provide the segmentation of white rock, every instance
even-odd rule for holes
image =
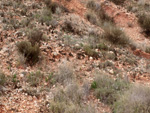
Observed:
[[[24,76],[24,74],[21,73],[20,76],[22,79]]]
[[[93,57],[88,58],[91,60],[93,60]]]

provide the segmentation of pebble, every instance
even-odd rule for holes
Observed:
[[[24,76],[24,74],[21,73],[20,76],[22,79]]]
[[[88,58],[91,60],[93,60],[93,57]]]

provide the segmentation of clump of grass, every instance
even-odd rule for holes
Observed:
[[[110,24],[109,22],[105,24],[104,28],[103,28],[105,32],[104,33],[102,36],[103,38],[108,40],[109,41],[114,44],[120,45],[124,45],[122,46],[129,44],[129,39],[126,35],[122,30],[111,23]]]
[[[99,57],[98,52],[97,52],[90,47],[91,46],[86,45],[83,47],[83,51],[84,50],[86,55],[96,58],[98,58]]]
[[[62,88],[55,92],[57,93],[54,94],[54,98],[51,102],[50,100],[50,105],[49,107],[51,112],[56,113],[94,113],[96,112],[95,108],[89,105],[84,105],[83,102],[84,98],[84,94],[82,88],[80,88],[77,84],[73,83],[74,84],[70,84],[64,89],[62,89]]]
[[[43,1],[47,7],[50,7],[52,3],[52,0],[43,0]]]
[[[100,99],[100,100],[106,104],[113,105],[114,102],[119,98],[119,94],[121,94],[124,90],[128,89],[128,85],[129,87],[128,83],[120,79],[117,79],[115,80],[109,77],[103,73],[99,73],[96,77],[91,85],[91,88],[94,89],[94,93],[96,97]]]
[[[88,8],[92,10],[96,10],[100,9],[100,5],[96,3],[94,3],[96,2],[92,0],[88,2],[86,6]]]
[[[150,53],[150,47],[148,45],[145,50],[146,53]]]
[[[71,22],[66,20],[64,23],[64,25],[62,29],[67,32],[71,32],[74,33],[75,31]]]
[[[52,14],[51,9],[47,8],[46,8],[39,14],[35,14],[35,16],[39,22],[43,25],[45,23],[47,25],[49,25],[52,19]]]
[[[97,21],[96,16],[92,13],[90,12],[86,14],[86,19],[91,23],[95,25],[97,25]]]
[[[50,10],[51,10],[51,11],[53,14],[56,13],[58,8],[60,8],[62,11],[67,12],[69,11],[64,7],[56,2],[52,2],[51,0],[45,0],[44,3],[45,3],[47,8]]]
[[[87,8],[91,9],[93,12],[94,13],[96,14],[98,19],[99,19],[99,23],[98,21],[97,24],[101,23],[101,25],[104,21],[108,21],[113,22],[113,19],[106,14],[103,8],[103,6],[98,5],[100,4],[95,3],[95,1],[89,1],[87,4]],[[88,19],[90,18],[93,18],[94,21],[93,15],[91,14],[86,16],[88,17],[90,17],[86,19],[90,20]]]
[[[120,99],[116,102],[115,103],[113,107],[113,109],[114,113],[149,113],[150,111],[150,96],[149,98],[150,92],[150,88],[146,86],[140,85],[142,86],[137,85],[139,86],[134,86],[132,87],[121,96]]]
[[[95,47],[101,50],[105,50],[105,51],[109,50],[109,48],[106,44],[102,43],[100,43]]]
[[[98,17],[101,22],[102,23],[106,21],[111,22],[113,22],[113,19],[105,13],[104,9],[102,8],[97,11],[96,12],[96,13]]]
[[[32,45],[40,44],[40,42],[42,39],[43,33],[38,29],[34,29],[30,31],[29,30],[28,37],[29,41],[33,44]]]
[[[52,13],[56,13],[56,9],[59,7],[60,7],[58,3],[54,2],[53,2],[50,7],[50,8],[52,12]]]
[[[101,39],[100,35],[95,32],[96,31],[92,31],[90,32],[89,33],[88,42],[91,48],[96,48],[96,46],[100,43]]]
[[[23,41],[18,43],[17,42],[17,47],[19,52],[22,54],[23,54],[23,55],[26,59],[26,63],[29,63],[31,65],[35,64],[39,59],[40,50],[38,45],[31,46],[33,45],[29,42],[27,41]]]
[[[34,73],[31,73],[28,75],[27,82],[32,86],[36,87],[41,84],[42,81],[44,76],[43,73],[42,73],[39,71],[38,71]]]
[[[64,61],[59,67],[57,73],[56,72],[54,77],[55,81],[61,84],[67,84],[73,81],[74,77],[74,74],[71,64],[66,61]]]
[[[149,35],[150,33],[150,15],[146,14],[141,14],[140,16],[139,14],[139,18],[138,21],[140,25],[143,29],[146,34]]]

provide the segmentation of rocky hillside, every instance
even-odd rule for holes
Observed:
[[[149,0],[0,0],[0,113],[150,113],[150,89],[149,85],[150,81],[150,4]]]

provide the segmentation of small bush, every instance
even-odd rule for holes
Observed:
[[[94,11],[97,16],[98,20],[99,18],[100,23],[103,23],[105,21],[109,21],[113,22],[112,18],[107,15],[103,9],[102,6],[101,6],[93,1],[89,1],[87,4],[87,8],[88,8]],[[91,17],[92,20],[94,20],[94,18],[92,14],[89,14],[86,16],[89,21]],[[98,23],[98,22],[97,21],[97,23]]]
[[[97,25],[97,20],[95,15],[92,14],[94,13],[87,13],[86,16],[87,20],[91,23],[95,25]]]
[[[99,57],[98,52],[97,52],[90,47],[91,46],[86,45],[83,47],[83,51],[84,50],[86,55],[93,57],[97,59]]]
[[[145,51],[146,53],[150,53],[150,47],[148,46],[147,46]]]
[[[95,47],[101,50],[109,50],[109,48],[106,44],[102,43],[100,43]]]
[[[29,31],[28,37],[29,41],[33,44],[32,45],[40,44],[40,42],[42,39],[43,34],[40,30],[36,29],[32,29],[34,30]]]
[[[116,4],[117,5],[121,5],[127,0],[108,0]]]
[[[91,48],[96,48],[99,43],[100,43],[101,39],[100,35],[95,32],[96,31],[92,31],[90,32],[89,33],[88,42]]]
[[[104,31],[105,31],[103,35],[102,35],[104,39],[106,39],[113,43],[113,44],[124,45],[130,44],[129,43],[129,39],[121,29],[116,27],[116,26],[110,23],[106,23],[104,27]]]
[[[150,113],[150,88],[145,86],[133,86],[135,87],[131,87],[128,91],[123,94],[125,95],[122,95],[118,101],[114,104],[113,109],[114,113]]]
[[[43,0],[46,6],[49,7],[51,6],[52,2],[52,0]]]
[[[38,13],[34,15],[35,17],[35,19],[36,17],[38,21],[43,25],[45,22],[46,25],[50,25],[50,23],[52,19],[52,14],[51,9],[47,8],[46,8],[40,13]]]
[[[140,25],[144,30],[147,35],[149,35],[150,33],[150,15],[145,14],[141,14],[143,15],[140,15],[138,21]]]
[[[34,73],[31,73],[28,75],[27,82],[32,86],[36,87],[41,84],[42,81],[44,76],[43,73],[42,73],[39,71],[38,71]]]
[[[29,42],[27,41],[23,41],[18,43],[17,42],[18,51],[22,54],[23,54],[26,59],[26,62],[30,64],[31,65],[35,64],[39,59],[40,50],[38,45],[31,46],[33,45]]]
[[[88,2],[86,6],[88,8],[92,10],[96,10],[100,9],[100,5],[96,3],[94,3],[96,2],[92,0]]]
[[[64,25],[62,29],[67,32],[71,32],[74,33],[75,31],[71,22],[70,21],[66,21],[65,20]]]
[[[50,100],[50,105],[49,107],[51,112],[54,113],[96,113],[96,112],[95,108],[90,105],[84,105],[83,103],[84,97],[83,99],[84,95],[84,92],[83,94],[82,88],[81,88],[76,84],[72,84],[68,85],[65,89],[60,89],[54,94],[54,98],[51,102]]]
[[[4,74],[0,72],[0,86],[2,86],[6,83],[6,79],[5,74]]]
[[[52,12],[52,13],[56,13],[56,9],[59,7],[60,7],[58,3],[54,2],[53,2],[50,7],[50,8]]]
[[[67,84],[73,81],[74,77],[74,73],[72,67],[68,62],[65,61],[59,66],[58,71],[59,72],[55,73],[54,79],[58,82],[62,84]]]
[[[107,15],[103,9],[102,8],[97,11],[96,12],[96,13],[98,17],[101,22],[102,23],[106,21],[111,22],[113,22],[113,19]]]
[[[124,81],[120,79],[114,80],[115,79],[110,78],[106,75],[104,73],[100,73],[102,74],[97,75],[93,82],[91,86],[92,89],[94,89],[94,93],[96,97],[100,99],[100,100],[106,104],[112,105],[118,98],[119,96],[118,94],[122,93],[124,90],[128,88],[128,83],[127,83]]]

